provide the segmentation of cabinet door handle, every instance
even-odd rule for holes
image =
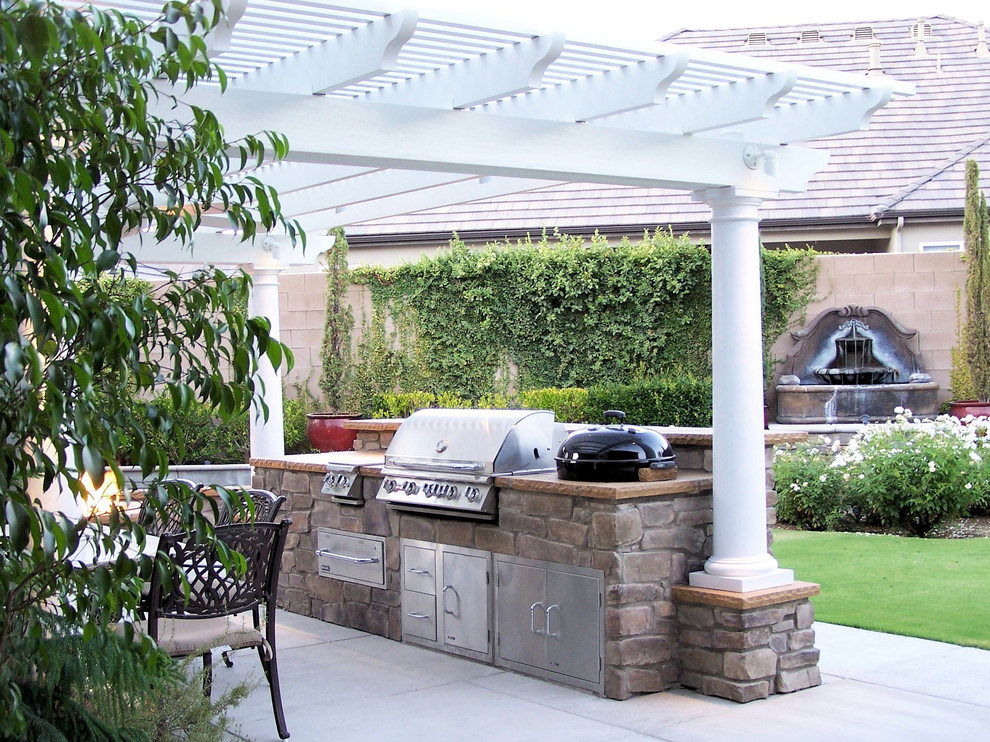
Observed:
[[[550,627],[551,619],[551,612],[556,609],[560,613],[560,608],[558,604],[553,604],[546,608],[545,617],[545,627],[546,635],[551,638],[561,638],[561,632],[552,632]]]
[[[379,557],[356,557],[343,554],[335,553],[327,549],[316,549],[316,556],[341,560],[357,564],[379,563]]]
[[[531,632],[538,635],[543,635],[544,631],[536,628],[535,621],[535,610],[537,606],[544,608],[544,604],[541,602],[535,602],[530,606],[531,622]]]
[[[410,618],[421,620],[429,620],[431,617],[428,615],[416,612],[410,612],[406,614]]]
[[[447,607],[447,594],[448,590],[452,591],[456,600],[457,599],[459,606],[459,596],[453,585],[444,585],[442,592],[442,599],[443,613],[446,615],[456,616],[456,613]]]
[[[418,568],[410,567],[406,569],[410,573],[421,575],[430,575],[429,570],[420,569]]]

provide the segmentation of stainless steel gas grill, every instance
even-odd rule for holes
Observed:
[[[483,520],[495,520],[497,512],[497,493],[494,484],[495,477],[553,470],[555,466],[554,454],[565,436],[564,425],[555,423],[553,411],[515,410],[427,409],[416,412],[403,422],[388,447],[382,472],[384,479],[376,497],[389,503],[393,508]]]

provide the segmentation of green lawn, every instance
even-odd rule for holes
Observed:
[[[773,553],[781,566],[794,569],[796,579],[821,584],[821,595],[813,599],[816,619],[827,622],[990,649],[990,538],[924,539],[854,533],[822,533],[774,529]]]

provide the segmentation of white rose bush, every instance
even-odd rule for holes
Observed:
[[[835,530],[859,520],[882,526],[900,527],[922,537],[943,520],[985,509],[990,502],[990,420],[983,418],[958,419],[947,414],[928,421],[913,418],[910,410],[896,407],[893,421],[867,425],[844,446],[827,439],[780,449],[773,464],[778,495],[777,515],[781,520],[812,530]]]

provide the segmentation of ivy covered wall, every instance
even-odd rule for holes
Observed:
[[[650,378],[671,371],[707,377],[711,372],[711,263],[708,249],[659,230],[636,243],[626,240],[616,246],[597,236],[589,242],[559,234],[512,244],[495,244],[477,251],[456,240],[437,255],[392,268],[364,267],[352,270],[352,281],[369,286],[374,309],[363,317],[362,337],[351,382],[361,395],[393,390],[456,394],[473,400],[496,393],[547,387],[588,386]],[[767,349],[812,298],[818,271],[812,250],[764,251],[765,338]]]

